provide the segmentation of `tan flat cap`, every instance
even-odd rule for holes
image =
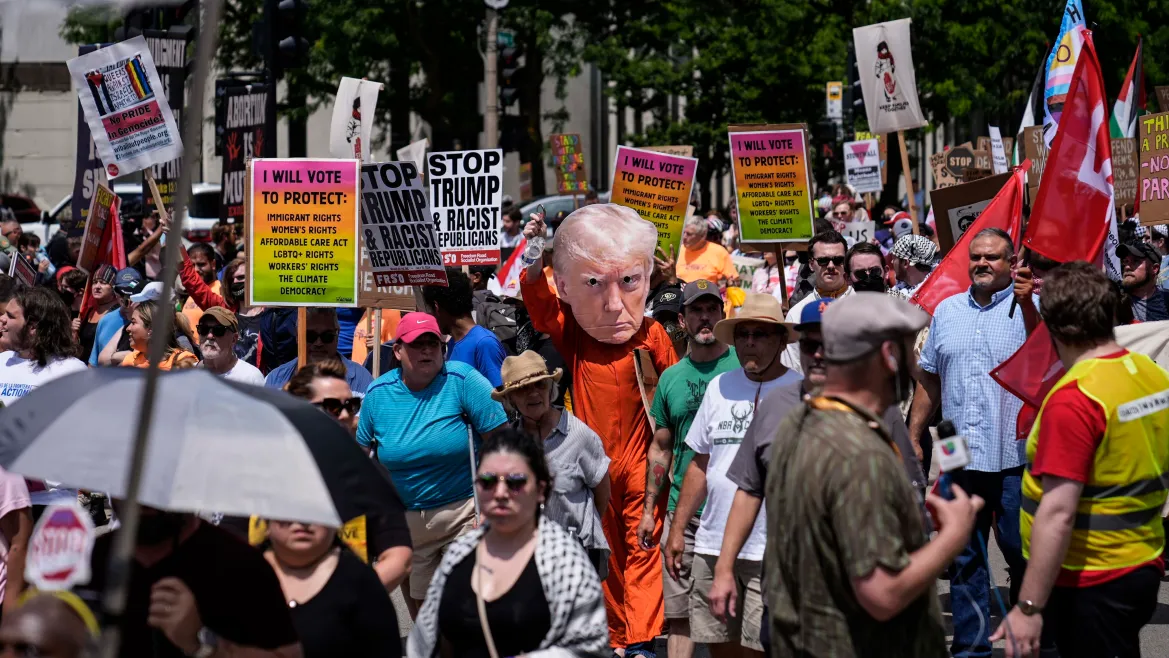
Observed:
[[[825,359],[829,361],[842,362],[852,361],[868,354],[881,345],[884,341],[916,333],[929,324],[932,319],[929,314],[901,299],[884,293],[872,292],[856,292],[829,305],[823,315],[822,331]]]

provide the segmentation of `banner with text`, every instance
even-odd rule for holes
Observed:
[[[862,141],[846,142],[844,146],[844,159],[846,182],[854,188],[855,192],[860,194],[881,192],[883,188],[881,177],[881,168],[878,139],[871,139]]]
[[[158,96],[164,89],[144,37],[140,36],[69,60],[67,64],[100,156],[111,178],[143,169],[151,165],[164,163],[182,155],[182,144],[177,124],[168,104]]]
[[[93,196],[98,184],[105,184],[108,180],[95,144],[85,119],[84,111],[79,102],[77,109],[77,133],[74,183],[70,206],[70,214],[68,219],[62,218],[59,222],[60,229],[66,232],[69,237],[82,236]],[[79,49],[79,55],[84,55],[99,49],[97,45],[81,45]]]
[[[351,159],[256,159],[251,162],[249,223],[250,233],[248,264],[248,304],[271,306],[356,306],[358,293],[358,161]]]
[[[438,241],[420,173],[414,162],[388,162],[362,165],[361,187],[361,230],[376,285],[381,287],[407,285],[447,285],[447,276],[438,247]]]
[[[224,123],[219,221],[231,224],[243,222],[245,213],[247,163],[256,158],[262,158],[274,154],[266,122],[266,108],[270,89],[266,84],[228,87],[224,93]]]
[[[799,129],[755,132],[733,132],[729,135],[735,195],[742,242],[806,241],[812,237],[814,214],[809,184],[810,179],[804,130]]]
[[[853,29],[856,59],[869,128],[872,132],[884,134],[921,127],[927,124],[920,107],[911,48],[910,19],[906,18]]]
[[[697,159],[618,145],[615,157],[610,201],[633,209],[644,219],[655,224],[658,234],[658,246],[667,252],[672,247],[677,254],[697,167]]]
[[[579,134],[555,134],[550,136],[549,140],[553,161],[553,170],[555,174],[558,194],[581,194],[588,191],[588,182],[585,165],[584,155]]]
[[[503,155],[500,149],[429,153],[427,157],[427,182],[431,192],[430,201],[444,264],[450,266],[499,264],[500,260],[500,214],[502,202]]]
[[[1134,204],[1137,192],[1139,163],[1137,155],[1136,138],[1112,138],[1111,142],[1112,168],[1114,179],[1114,202],[1116,206],[1122,207]]]
[[[1139,117],[1140,162],[1139,209],[1140,221],[1142,225],[1149,225],[1169,223],[1169,112]]]
[[[186,26],[183,31],[145,30],[144,36],[156,66],[166,100],[173,113],[176,124],[181,125],[181,115],[184,107],[187,72],[187,45],[194,35],[194,31]],[[166,162],[152,165],[151,169],[164,205],[172,209],[181,172],[182,158],[176,157]],[[144,176],[143,183],[143,209],[147,214],[155,208],[155,201]]]

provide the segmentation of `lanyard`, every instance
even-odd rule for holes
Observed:
[[[821,396],[812,398],[808,401],[808,405],[814,409],[829,411],[839,411],[856,415],[871,426],[872,422],[868,416],[853,406],[839,399]],[[900,460],[902,456],[900,451],[894,442],[881,434],[881,438],[897,457]]]

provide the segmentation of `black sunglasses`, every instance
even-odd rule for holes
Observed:
[[[339,417],[342,411],[347,411],[351,416],[355,416],[359,412],[362,402],[362,398],[358,397],[354,397],[344,400],[333,398],[326,398],[318,402],[312,403],[317,407],[334,417]]]
[[[507,489],[511,492],[519,492],[525,487],[529,479],[527,475],[522,473],[512,473],[501,475],[490,472],[485,472],[477,475],[476,482],[480,489],[486,492],[491,492],[495,491],[500,481],[505,482]]]
[[[866,269],[854,270],[853,274],[857,281],[863,282],[867,280],[877,280],[883,278],[884,272],[883,268],[879,267],[873,267]]]
[[[206,336],[210,333],[216,337],[223,337],[229,329],[222,325],[201,324],[197,326],[197,331],[200,336]]]
[[[845,256],[837,256],[833,257],[824,257],[816,258],[815,260],[820,267],[824,268],[831,264],[832,264],[838,267],[842,267],[845,261]]]
[[[332,343],[337,337],[337,332],[331,330],[318,333],[318,332],[310,330],[306,330],[305,334],[307,343],[311,343],[320,342],[326,344]]]
[[[803,338],[798,341],[802,352],[808,354],[814,354],[822,348],[823,343],[820,341]]]

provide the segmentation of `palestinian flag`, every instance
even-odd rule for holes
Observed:
[[[1142,61],[1142,45],[1139,36],[1135,54],[1120,92],[1119,96],[1114,105],[1110,125],[1110,138],[1135,138],[1137,134],[1137,121],[1138,117],[1147,113],[1147,99],[1143,82]]]

